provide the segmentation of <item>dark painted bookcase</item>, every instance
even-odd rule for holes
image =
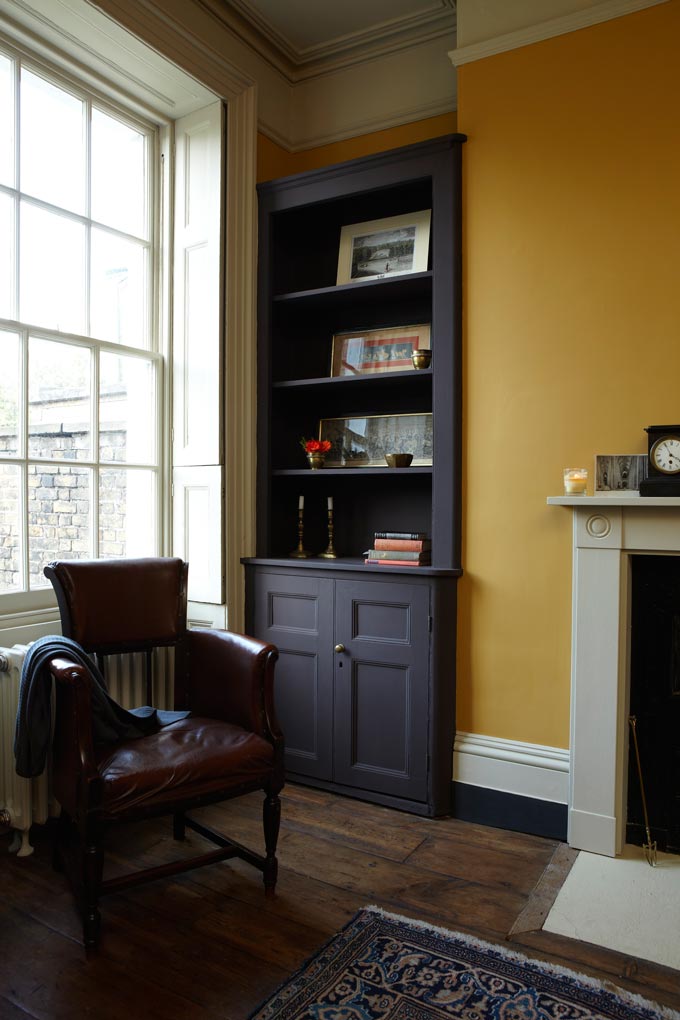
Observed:
[[[279,646],[275,697],[287,748],[289,778],[430,816],[449,812],[455,713],[456,580],[460,576],[461,328],[460,188],[462,135],[447,136],[259,186],[257,556],[245,560],[248,631]],[[299,440],[318,436],[320,419],[415,413],[432,413],[432,466],[309,468]],[[420,272],[335,285],[342,226],[432,210],[428,267]],[[340,332],[413,325],[431,323],[432,367],[331,378],[332,339]],[[411,567],[367,565],[362,558],[376,531],[426,532],[432,541],[432,566]],[[306,560],[289,556],[298,544],[298,497],[304,496],[304,546],[315,554]],[[328,544],[327,497],[333,496],[335,560],[318,557]]]

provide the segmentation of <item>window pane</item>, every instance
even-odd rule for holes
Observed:
[[[46,587],[49,583],[43,574],[43,567],[53,559],[80,559],[93,557],[91,516],[92,500],[92,469],[68,465],[33,465],[28,466],[28,504],[30,581],[30,588]]]
[[[147,239],[147,208],[146,137],[139,132],[97,109],[92,110],[92,157],[91,214],[93,219],[124,232]]]
[[[156,481],[154,472],[145,470],[102,468],[100,472],[99,505],[99,557],[147,556],[156,554]]]
[[[0,464],[0,592],[12,591],[23,587],[21,575],[21,529],[20,525],[21,489],[21,470],[19,466]]]
[[[14,186],[14,172],[15,168],[14,151],[14,102],[13,61],[4,55],[0,54],[0,183],[9,186]]]
[[[153,364],[143,359],[102,352],[100,359],[100,445],[99,456],[102,461],[149,463],[154,461],[155,443],[154,431],[155,421],[155,370]]]
[[[0,456],[16,456],[18,452],[19,406],[21,370],[21,349],[19,335],[8,331],[0,331]]]
[[[147,347],[147,255],[144,246],[93,228],[91,240],[92,249],[90,335],[132,346]]]
[[[85,214],[85,163],[84,102],[26,69],[22,69],[21,77],[20,184],[22,191],[76,213]]]
[[[91,354],[89,349],[37,338],[29,338],[29,456],[46,459],[61,460],[91,460]]]
[[[15,319],[14,306],[14,214],[15,199],[5,193],[0,193],[0,316]]]
[[[25,201],[21,203],[20,317],[25,322],[54,328],[64,332],[85,333],[85,227],[81,224],[38,208]]]

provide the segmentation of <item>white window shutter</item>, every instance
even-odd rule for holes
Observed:
[[[219,101],[175,122],[175,206],[174,210],[173,311],[173,553],[189,561],[189,598],[190,602],[220,604],[224,603],[224,534],[223,519],[222,364],[221,339],[223,318],[222,303],[223,216],[222,191],[224,152],[224,109]]]

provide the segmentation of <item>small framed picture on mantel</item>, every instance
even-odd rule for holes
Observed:
[[[647,457],[643,455],[595,455],[595,491],[632,491],[639,490],[640,482],[646,477],[647,469]]]

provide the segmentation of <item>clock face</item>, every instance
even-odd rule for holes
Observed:
[[[664,474],[671,475],[680,475],[680,438],[670,437],[660,437],[653,445],[650,451],[650,461],[656,470]]]

